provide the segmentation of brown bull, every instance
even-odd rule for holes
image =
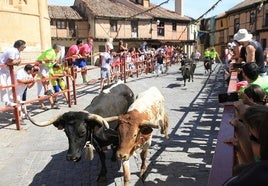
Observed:
[[[166,139],[170,139],[167,133],[168,123],[168,119],[166,114],[164,110],[164,98],[158,89],[153,87],[146,91],[139,94],[133,104],[131,105],[126,114],[115,117],[110,118],[107,120],[112,120],[117,119],[119,124],[118,129],[120,142],[119,143],[119,147],[117,151],[117,155],[118,159],[122,160],[123,169],[124,175],[124,184],[128,186],[130,178],[129,159],[137,150],[141,150],[140,156],[142,161],[140,173],[140,176],[143,176],[147,168],[145,162],[147,155],[148,149],[151,144],[152,134],[153,128],[161,128],[161,133],[165,135]]]

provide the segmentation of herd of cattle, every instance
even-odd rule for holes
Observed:
[[[66,135],[68,139],[69,146],[66,158],[69,161],[79,162],[82,152],[86,144],[91,144],[98,154],[101,162],[101,169],[97,180],[102,181],[106,179],[107,168],[105,162],[105,153],[103,149],[108,146],[111,146],[113,152],[112,161],[121,160],[123,169],[124,179],[124,185],[129,185],[130,177],[129,159],[135,152],[140,151],[140,155],[142,163],[140,169],[140,176],[142,177],[146,171],[147,167],[145,163],[149,146],[150,148],[152,137],[153,128],[160,128],[161,134],[164,134],[166,139],[169,139],[168,132],[168,118],[164,108],[164,97],[156,87],[152,87],[145,91],[140,93],[135,97],[131,89],[126,84],[118,83],[105,88],[99,95],[94,98],[89,106],[83,111],[71,111],[63,114],[44,122],[37,122],[28,114],[29,120],[34,124],[41,127],[53,124],[57,129],[64,129]]]

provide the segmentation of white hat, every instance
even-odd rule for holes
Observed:
[[[252,39],[253,35],[248,33],[249,32],[245,29],[241,29],[234,35],[233,39],[239,42],[246,41],[250,41]]]

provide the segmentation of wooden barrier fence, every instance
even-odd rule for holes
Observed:
[[[225,105],[224,107],[221,124],[220,125],[220,129],[218,134],[217,143],[215,150],[215,152],[212,163],[212,167],[210,173],[208,182],[208,186],[222,186],[226,180],[233,176],[233,168],[237,161],[234,152],[234,147],[231,145],[224,143],[224,140],[228,138],[234,137],[234,127],[229,124],[230,120],[234,118],[235,116],[234,106],[232,105]],[[228,87],[227,93],[235,92],[238,90],[237,89],[236,85],[238,81],[237,76],[237,71],[236,73],[235,71],[231,73],[230,81]]]
[[[7,106],[0,108],[0,112],[4,112],[6,111],[13,110],[13,115],[15,119],[16,125],[16,129],[20,131],[21,121],[20,110],[21,106],[44,100],[64,93],[67,92],[68,102],[68,106],[71,107],[72,103],[72,97],[73,99],[73,103],[77,106],[77,97],[76,95],[77,87],[98,82],[99,78],[90,81],[81,85],[76,85],[76,78],[77,74],[83,70],[76,70],[72,67],[69,68],[71,69],[65,76],[67,89],[63,91],[56,93],[52,95],[45,95],[38,98],[29,100],[22,103],[18,103],[17,96],[16,86],[20,84],[16,82],[14,66],[9,66],[10,70],[11,81],[11,85],[5,86],[0,85],[0,89],[11,88],[12,90],[13,102],[17,104],[14,106]],[[152,58],[148,58],[145,60],[139,61],[138,55],[135,59],[135,64],[136,68],[134,69],[132,73],[137,75],[137,77],[143,72],[147,74],[150,70],[149,68],[155,68],[154,63]],[[119,60],[119,77],[125,82],[128,77],[129,71],[126,67],[125,57],[120,55]],[[165,58],[165,65],[169,66],[171,65],[169,56]],[[56,79],[56,77],[51,77],[40,80],[36,80],[36,82],[40,82],[45,80],[49,80]],[[89,67],[85,70],[92,70],[98,68],[100,68],[96,66]],[[32,64],[33,66],[37,62],[27,62],[20,65]],[[67,58],[65,64],[68,69]],[[7,66],[5,65],[0,65],[0,66]]]

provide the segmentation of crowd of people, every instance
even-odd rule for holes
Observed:
[[[46,95],[51,108],[57,109],[59,106],[57,102],[57,93],[63,91],[63,95],[68,103],[67,92],[64,92],[67,88],[63,77],[67,75],[72,79],[77,78],[77,73],[81,72],[83,83],[87,83],[87,62],[88,58],[96,55],[100,56],[100,92],[102,91],[105,82],[109,85],[113,78],[118,78],[119,74],[118,63],[120,62],[119,57],[124,58],[126,63],[126,69],[129,76],[132,76],[133,71],[137,68],[137,61],[144,61],[141,65],[146,65],[145,61],[150,59],[150,64],[154,64],[157,68],[152,71],[158,74],[164,72],[164,65],[166,56],[172,54],[173,64],[178,57],[177,49],[176,51],[173,47],[163,46],[156,49],[148,49],[147,42],[143,42],[137,49],[134,47],[128,48],[128,44],[120,40],[118,44],[118,49],[116,52],[114,49],[113,39],[109,38],[105,44],[105,50],[93,54],[93,37],[88,37],[86,43],[81,39],[77,39],[76,43],[70,46],[63,60],[61,57],[61,46],[57,44],[46,50],[36,57],[36,62],[32,64],[21,65],[20,67],[15,67],[20,65],[21,61],[21,53],[26,47],[26,42],[22,40],[15,41],[14,46],[7,50],[2,54],[0,56],[0,71],[1,101],[4,102],[5,106],[15,106],[19,103],[26,101],[27,95],[27,91],[37,84],[37,97],[41,98]],[[16,91],[17,96],[14,100],[13,95],[11,85],[11,80],[10,67],[14,67],[15,75]],[[41,109],[45,110],[49,109],[43,99],[39,99]],[[72,67],[75,71],[70,71]]]
[[[239,76],[239,81],[237,84],[244,82],[238,86],[239,101],[234,103],[235,113],[235,118],[230,121],[230,124],[234,127],[235,137],[226,139],[225,142],[234,145],[235,149],[235,154],[239,164],[234,167],[234,177],[230,178],[224,185],[228,186],[235,185],[267,185],[268,181],[267,176],[263,176],[267,173],[268,168],[267,164],[268,156],[268,90],[268,79],[267,72],[265,67],[267,62],[265,61],[264,52],[260,43],[253,39],[253,35],[249,33],[246,29],[241,29],[233,36],[233,42],[228,44],[225,50],[225,63],[229,72],[234,70],[238,72]]]

